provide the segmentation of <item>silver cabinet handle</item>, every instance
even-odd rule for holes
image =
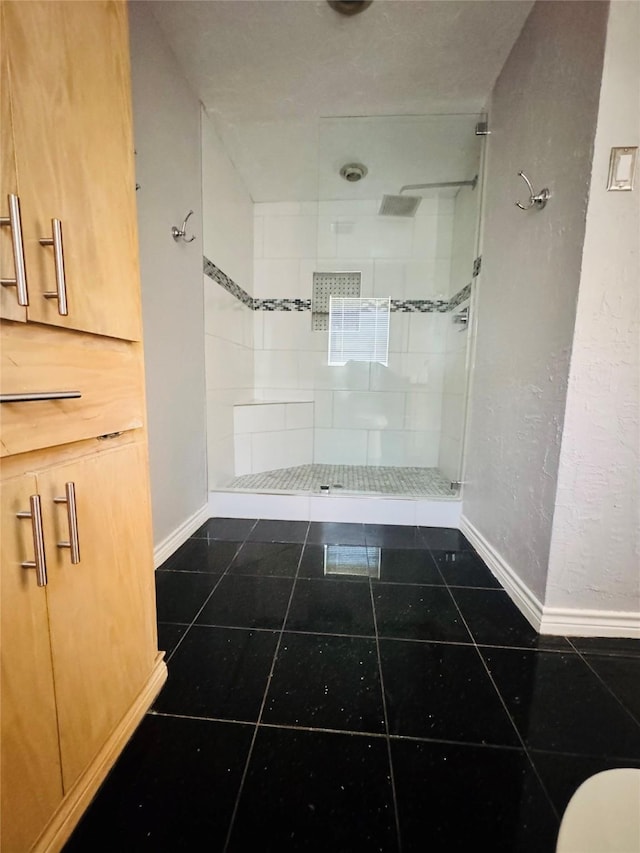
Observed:
[[[58,300],[58,313],[63,316],[68,315],[68,309],[66,287],[62,230],[62,222],[58,219],[52,219],[52,238],[41,238],[39,241],[42,246],[53,246],[56,282],[56,291],[43,293],[44,298]]]
[[[20,306],[28,306],[29,303],[24,252],[21,217],[19,197],[14,194],[8,194],[9,217],[0,217],[0,226],[8,226],[11,230],[13,252],[15,271],[15,278],[0,278],[0,284],[6,286],[15,286],[17,290],[17,301]]]
[[[41,501],[40,495],[30,495],[30,512],[23,511],[16,514],[17,518],[30,518],[32,521],[32,526],[35,561],[25,561],[20,564],[24,568],[36,568],[37,586],[42,587],[47,586],[47,577],[46,560],[44,546],[44,537],[42,520]]]
[[[50,392],[30,392],[11,394],[0,394],[0,403],[12,403],[29,402],[53,400],[76,399],[82,397],[81,392],[77,391],[54,391]]]
[[[65,484],[65,497],[54,497],[54,503],[58,504],[65,503],[67,506],[67,514],[69,530],[69,541],[61,541],[56,544],[60,548],[69,548],[71,553],[71,563],[76,564],[80,563],[80,551],[78,531],[77,512],[75,490],[75,485],[72,481]]]

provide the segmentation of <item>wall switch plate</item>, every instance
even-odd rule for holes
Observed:
[[[637,159],[638,147],[612,147],[611,152],[607,190],[610,191],[629,191],[633,190]]]

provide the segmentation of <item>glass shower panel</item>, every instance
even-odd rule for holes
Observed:
[[[360,273],[361,297],[389,298],[391,304],[388,365],[350,361],[338,367],[327,364],[327,332],[316,331],[305,361],[314,404],[313,464],[326,467],[330,491],[446,498],[457,497],[458,489],[450,485],[460,479],[466,398],[468,333],[464,320],[469,303],[476,254],[479,208],[480,138],[474,134],[479,115],[401,116],[321,119],[319,131],[317,255],[312,273]]]

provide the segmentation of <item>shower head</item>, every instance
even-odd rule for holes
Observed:
[[[472,180],[468,181],[440,182],[406,185],[401,188],[398,195],[384,195],[377,215],[398,216],[410,217],[414,216],[422,199],[420,196],[406,196],[402,195],[406,190],[425,189],[434,189],[469,186],[474,190],[478,181],[477,174]]]
[[[422,199],[418,196],[392,195],[384,195],[377,215],[388,216],[413,217]]]

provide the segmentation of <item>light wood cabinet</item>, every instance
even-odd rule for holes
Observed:
[[[3,115],[3,145],[8,143],[8,158],[0,191],[0,215],[6,216],[7,194],[16,191],[20,201],[29,304],[25,315],[30,321],[131,340],[140,340],[140,303],[137,261],[134,158],[132,134],[128,35],[126,5],[122,2],[59,2],[47,0],[4,2],[2,8],[3,111],[9,111],[8,123]],[[52,239],[52,219],[61,223],[68,315],[59,314],[59,300],[44,295],[56,293],[56,270],[54,246],[40,244],[42,239]],[[24,319],[24,310],[15,309],[16,289],[3,287],[3,317]],[[2,271],[3,278],[13,276],[11,259],[8,272]]]
[[[3,14],[0,7],[0,219],[9,220],[9,195],[17,196],[18,191],[11,111],[11,104],[9,96],[9,73]],[[16,263],[14,257],[14,242],[15,236],[7,223],[0,227],[0,278],[8,281],[16,279]],[[26,308],[19,304],[16,284],[0,286],[0,318],[26,322]]]
[[[37,476],[38,491],[42,498],[44,536],[48,573],[47,596],[64,790],[69,790],[138,696],[154,664],[156,653],[153,572],[148,566],[152,549],[144,447],[138,442],[123,447],[47,468]],[[53,500],[64,495],[67,482],[75,484],[80,563],[72,565],[70,549],[57,547],[57,542],[70,540],[67,505]]]
[[[14,457],[8,461],[9,471],[26,466],[35,471],[2,479],[2,617],[0,640],[2,651],[2,825],[1,850],[8,853],[29,850],[84,774],[84,786],[96,777],[95,762],[133,706],[145,695],[150,674],[162,664],[157,651],[152,567],[149,558],[152,549],[145,445],[137,431],[123,437],[123,443],[95,451],[92,441],[72,448]],[[35,568],[24,568],[24,562],[34,561],[33,520],[17,516],[29,510],[32,494],[40,498],[47,585],[38,587]],[[72,522],[77,528],[80,562],[72,562],[70,546]],[[62,503],[68,482],[74,485],[75,508]]]
[[[48,623],[46,588],[37,586],[35,570],[22,568],[22,561],[34,561],[34,548],[30,519],[17,519],[17,513],[29,510],[31,495],[37,494],[36,477],[32,474],[3,480],[1,495],[2,524],[0,605],[1,717],[1,776],[2,818],[0,848],[5,853],[29,850],[62,800],[63,792]]]
[[[157,644],[141,327],[126,4],[123,0],[87,2],[0,2],[0,155],[0,277],[14,278],[16,251],[10,228],[4,226],[9,196],[19,197],[29,304],[17,306],[17,288],[4,284],[0,289],[0,391],[1,395],[78,390],[80,398],[1,403],[1,441],[0,660],[0,850],[4,853],[59,851],[166,679],[166,668]],[[51,219],[61,221],[69,315],[58,313],[58,300],[44,297],[57,288],[52,246],[41,244],[51,233]],[[41,551],[48,575],[23,564],[35,561],[34,519],[23,515],[39,500]],[[71,552],[76,530],[80,553]]]

